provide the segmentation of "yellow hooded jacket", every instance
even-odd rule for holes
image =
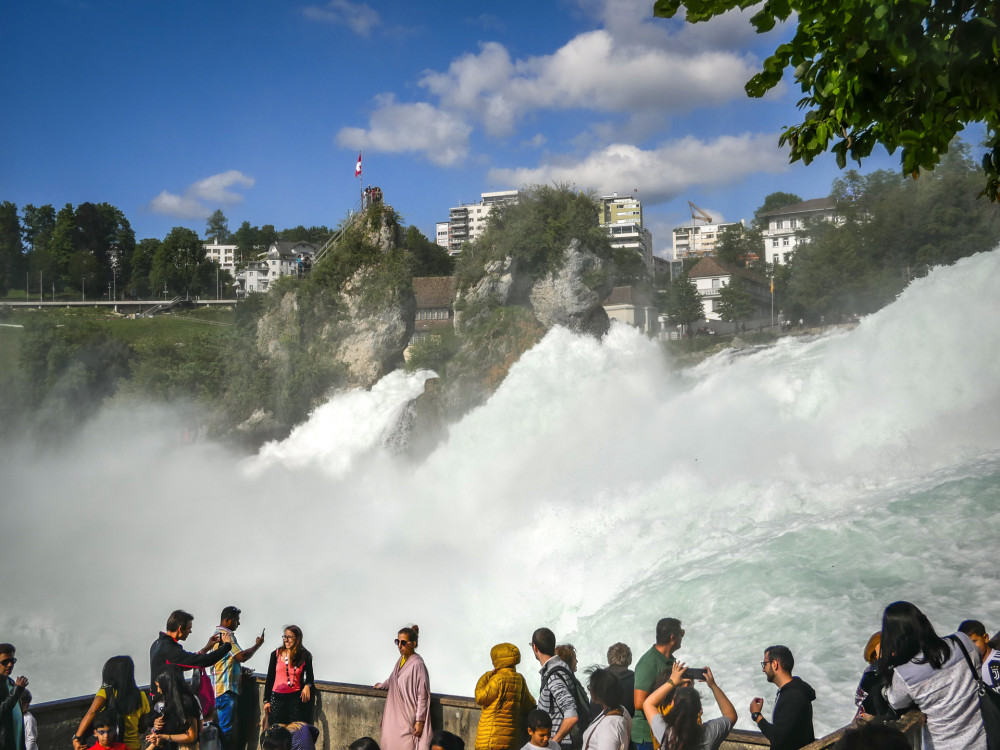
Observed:
[[[516,672],[515,666],[520,662],[520,653],[517,647],[509,643],[501,643],[491,648],[491,659],[495,669],[482,675],[475,688],[475,700],[482,710],[475,743],[475,750],[519,750],[522,744],[522,733],[525,715],[536,706],[536,702],[528,690],[523,676]]]

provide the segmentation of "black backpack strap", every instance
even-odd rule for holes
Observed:
[[[969,667],[972,672],[977,684],[978,694],[981,696],[985,695],[985,687],[982,681],[982,677],[980,671],[975,668],[968,651],[962,642],[961,639],[954,635],[948,637],[958,644]]]

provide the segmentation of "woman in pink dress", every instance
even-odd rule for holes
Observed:
[[[396,641],[400,657],[388,679],[373,686],[387,691],[386,703],[382,719],[380,744],[381,750],[430,750],[431,733],[430,720],[430,693],[428,672],[421,656],[415,653],[419,631],[418,626],[414,625],[399,630]]]

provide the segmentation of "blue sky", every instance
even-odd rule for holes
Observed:
[[[669,255],[671,227],[690,221],[687,199],[723,221],[749,219],[768,193],[782,189],[809,198],[826,195],[839,170],[828,156],[808,166],[790,165],[776,141],[782,125],[796,121],[798,92],[789,84],[762,100],[747,99],[742,87],[788,28],[758,38],[738,11],[704,25],[652,18],[652,0],[549,0],[499,3],[320,0],[309,2],[190,0],[36,0],[6,4],[0,31],[4,115],[0,120],[0,199],[19,204],[110,202],[126,213],[138,237],[164,237],[174,225],[204,232],[206,215],[221,207],[234,231],[242,221],[283,227],[338,223],[359,196],[353,165],[363,152],[363,184],[379,185],[404,220],[433,238],[434,222],[446,219],[449,207],[478,200],[480,192],[562,180],[602,193],[638,191],[658,255]],[[898,159],[881,154],[864,163],[864,170],[897,167]]]

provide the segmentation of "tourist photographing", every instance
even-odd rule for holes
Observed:
[[[375,684],[374,688],[388,691],[382,718],[380,744],[382,750],[429,750],[431,737],[430,718],[430,692],[428,671],[422,657],[415,651],[418,645],[419,628],[415,624],[399,630],[395,642],[400,656],[386,681]]]
[[[670,670],[673,660],[673,653],[680,649],[685,632],[679,619],[669,618],[661,618],[656,625],[654,645],[640,657],[635,670],[633,700],[635,712],[631,738],[639,750],[653,750],[652,736],[649,725],[643,711],[643,706],[652,689],[654,681],[662,672]]]
[[[117,717],[116,728],[121,728],[117,738],[129,750],[138,750],[141,746],[142,734],[146,728],[145,721],[151,710],[147,697],[136,685],[134,662],[130,656],[120,655],[108,659],[103,666],[101,685],[88,710],[81,721],[73,738],[74,750],[85,750],[88,731],[92,728],[94,719],[102,709],[111,711]]]
[[[625,750],[629,747],[633,720],[632,716],[622,704],[622,690],[620,680],[608,669],[598,668],[589,673],[588,686],[593,703],[600,707],[600,713],[593,717],[582,736],[581,743],[586,750]]]
[[[281,646],[271,653],[264,689],[264,710],[269,724],[287,724],[298,721],[312,724],[311,706],[312,690],[314,682],[312,655],[303,645],[303,631],[296,625],[289,625],[284,629]]]
[[[675,660],[671,667],[670,677],[648,695],[642,706],[642,711],[661,750],[716,750],[726,738],[737,720],[737,710],[716,682],[710,668],[704,668],[704,681],[712,692],[722,716],[705,722],[701,722],[702,706],[700,695],[691,685],[691,680],[685,678],[686,664]]]
[[[885,609],[882,622],[879,668],[886,671],[892,670],[892,678],[887,697],[893,708],[902,709],[914,705],[926,715],[926,723],[923,730],[924,746],[936,750],[987,750],[986,734],[980,713],[977,683],[963,655],[963,647],[977,670],[981,664],[980,652],[966,634],[959,632],[944,639],[938,636],[927,617],[911,602],[899,601],[891,604]]]
[[[0,648],[0,750],[25,750],[24,724],[20,701],[22,695],[29,683],[27,677],[21,676],[15,679],[10,678],[17,660],[14,646],[9,643],[1,643]]]
[[[183,610],[175,610],[168,618],[165,629],[150,647],[150,676],[154,677],[160,674],[166,666],[175,666],[182,670],[210,667],[225,657],[232,648],[231,635],[215,633],[204,647],[196,653],[185,651],[179,642],[186,640],[192,631],[194,616]]]
[[[761,667],[768,680],[778,688],[771,723],[764,719],[761,712],[764,702],[762,698],[754,698],[750,705],[751,717],[761,731],[770,741],[772,750],[797,750],[815,740],[812,718],[812,703],[816,697],[814,689],[807,683],[792,674],[794,660],[791,650],[784,646],[776,645],[765,650]]]
[[[222,611],[216,633],[220,635],[228,635],[231,643],[231,651],[212,667],[215,698],[216,716],[222,750],[234,750],[239,746],[238,727],[239,705],[239,684],[241,673],[241,665],[251,658],[264,643],[264,631],[256,638],[255,645],[245,650],[241,649],[234,634],[240,625],[241,610],[234,606],[227,606]]]
[[[571,670],[556,653],[556,637],[550,629],[543,627],[534,630],[531,643],[533,653],[540,666],[541,683],[538,700],[538,708],[543,710],[552,718],[552,741],[564,748],[579,747],[580,732],[574,737],[572,731],[580,719],[574,694],[574,679]]]
[[[491,648],[490,657],[494,668],[480,676],[475,689],[475,701],[482,709],[475,740],[475,750],[515,750],[519,747],[525,717],[537,704],[528,690],[523,676],[516,671],[516,665],[520,663],[521,657],[519,649],[512,643],[500,643]]]

